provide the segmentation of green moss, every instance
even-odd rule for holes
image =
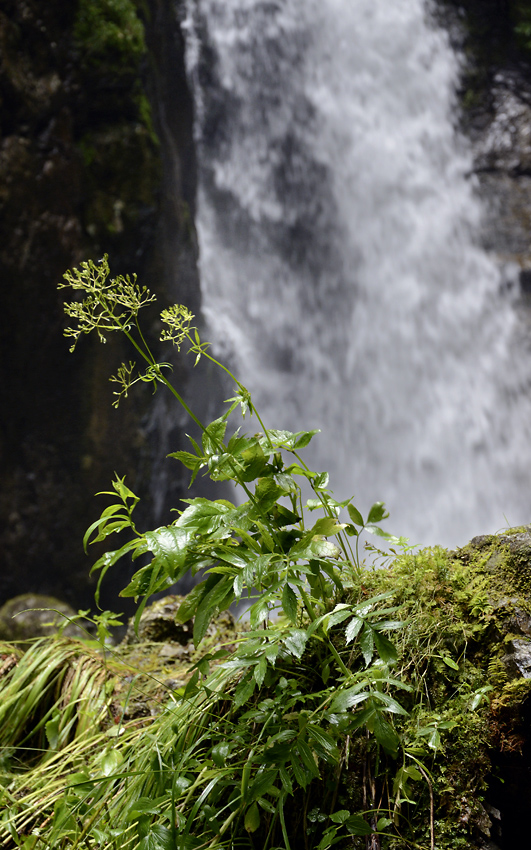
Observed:
[[[74,28],[74,35],[85,56],[92,62],[99,62],[102,57],[112,56],[117,64],[129,63],[136,66],[146,50],[144,27],[138,16],[135,3],[130,0],[80,0]]]
[[[520,625],[531,611],[531,545],[528,526],[475,539],[464,548],[454,552],[436,547],[401,556],[384,569],[368,569],[355,591],[369,596],[386,591],[393,595],[381,604],[397,606],[392,616],[406,624],[392,636],[399,649],[398,675],[405,677],[413,689],[411,696],[404,695],[402,703],[411,713],[397,723],[410,767],[420,764],[430,779],[435,810],[434,833],[438,850],[475,847],[474,837],[489,830],[489,819],[483,805],[490,781],[494,752],[518,750],[526,737],[524,708],[531,695],[531,679],[513,678],[506,661],[513,637],[524,638]],[[382,850],[403,850],[415,846],[430,847],[430,789],[426,780],[409,781],[394,813],[401,838],[382,839]],[[386,782],[391,781],[401,768],[388,763],[385,769]]]

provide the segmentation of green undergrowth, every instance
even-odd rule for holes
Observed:
[[[192,482],[199,474],[237,486],[240,496],[234,499],[184,498],[171,523],[153,530],[139,530],[135,521],[136,495],[118,475],[105,495],[108,504],[88,529],[84,543],[118,541],[93,565],[100,583],[121,559],[132,560],[137,570],[121,593],[139,601],[134,629],[140,630],[148,601],[191,571],[198,583],[176,609],[175,622],[188,635],[181,649],[157,650],[155,642],[110,650],[104,639],[115,615],[103,611],[97,619],[98,640],[86,645],[62,640],[39,642],[19,658],[15,652],[1,683],[8,708],[22,694],[16,712],[4,711],[4,776],[0,836],[8,848],[136,848],[140,850],[193,850],[199,848],[282,850],[453,848],[473,846],[486,817],[482,803],[489,776],[494,702],[508,693],[498,638],[518,603],[493,596],[490,569],[506,545],[501,538],[454,553],[435,548],[414,553],[405,541],[382,530],[386,507],[379,501],[362,514],[352,499],[336,501],[326,472],[310,470],[302,455],[317,432],[266,428],[246,388],[212,356],[182,305],[162,310],[162,341],[211,360],[234,381],[234,392],[220,418],[204,425],[170,380],[171,366],[157,360],[146,343],[137,316],[155,297],[132,278],[110,279],[106,257],[98,265],[88,262],[64,276],[75,297],[65,308],[73,323],[65,332],[76,346],[82,335],[95,332],[103,342],[111,331],[125,334],[137,359],[123,364],[113,379],[117,406],[139,381],[166,387],[199,428],[202,439],[169,456],[190,470]],[[227,610],[246,603],[248,625],[221,641],[211,625]],[[365,535],[385,539],[387,555],[372,547],[370,566],[363,561]],[[232,420],[237,412],[256,419],[249,436]],[[504,729],[504,705],[493,719]],[[301,481],[312,490],[312,498],[303,500]]]

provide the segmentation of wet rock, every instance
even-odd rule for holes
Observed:
[[[153,642],[163,644],[158,653],[159,657],[169,660],[185,660],[194,652],[193,635],[193,618],[181,625],[176,619],[177,612],[185,597],[176,594],[172,594],[155,601],[143,611],[136,633],[134,625],[134,618],[130,618],[123,645]],[[220,644],[229,645],[236,637],[237,630],[241,632],[243,627],[237,625],[230,611],[224,611],[214,617],[208,628],[201,644],[202,649],[219,648]]]
[[[513,639],[508,644],[509,652],[502,659],[509,674],[514,677],[531,678],[531,641],[523,639]]]
[[[88,633],[74,623],[68,622],[68,618],[76,617],[76,613],[71,606],[51,596],[35,594],[24,594],[8,601],[0,609],[0,639],[11,641],[27,640],[31,638],[51,635],[61,630],[63,635],[70,637],[86,637]]]
[[[177,595],[170,595],[155,601],[145,609],[141,616],[137,632],[134,627],[134,617],[129,621],[126,636],[124,642],[128,644],[147,642],[159,642],[163,643],[174,642],[181,645],[188,644],[192,639],[193,621],[191,620],[183,624],[178,623],[175,618],[184,597]]]

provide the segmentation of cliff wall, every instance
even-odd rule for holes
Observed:
[[[114,470],[127,475],[130,485],[149,497],[152,449],[143,418],[150,391],[137,394],[117,411],[111,407],[112,389],[108,377],[125,356],[120,340],[110,340],[105,347],[87,338],[72,357],[61,331],[64,324],[61,293],[55,288],[65,270],[88,258],[97,259],[106,251],[114,273],[134,273],[166,303],[181,299],[196,310],[198,297],[193,226],[195,174],[192,140],[192,109],[184,74],[184,51],[174,6],[161,0],[136,5],[132,0],[84,0],[67,5],[61,0],[0,0],[0,601],[26,590],[58,594],[78,606],[91,604],[93,589],[87,581],[88,562],[81,549],[83,531],[103,506],[94,503],[93,493],[108,488]]]

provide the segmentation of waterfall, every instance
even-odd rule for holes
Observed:
[[[230,360],[270,427],[323,430],[312,444],[312,468],[329,470],[336,499],[352,496],[363,513],[374,500],[384,500],[390,511],[389,530],[423,544],[463,544],[472,535],[531,521],[530,356],[519,336],[519,320],[510,294],[502,288],[498,264],[480,248],[481,208],[471,173],[473,153],[456,130],[455,90],[460,66],[445,31],[430,18],[428,5],[420,0],[188,0],[186,22],[188,68],[196,105],[196,135],[199,163],[198,228],[203,309],[216,352]]]

